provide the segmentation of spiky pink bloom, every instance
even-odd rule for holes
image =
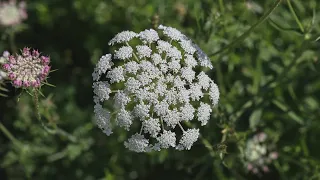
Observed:
[[[26,4],[24,1],[20,2],[17,4],[16,0],[10,0],[6,2],[0,2],[0,25],[5,26],[10,26],[19,24],[24,20],[27,18],[26,5]]]
[[[36,50],[32,50],[32,51],[28,48],[25,47],[22,51],[20,56],[19,54],[18,54],[14,56],[12,55],[8,57],[8,62],[2,66],[7,71],[9,79],[11,80],[13,85],[18,88],[23,87],[25,88],[30,87],[40,87],[42,83],[47,77],[50,71],[50,65],[49,67],[50,57],[44,56],[40,56],[40,53]],[[42,60],[45,59],[45,61]]]

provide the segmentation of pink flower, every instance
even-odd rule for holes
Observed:
[[[9,71],[11,69],[10,64],[4,64],[3,67],[4,70]]]
[[[38,58],[40,54],[38,51],[39,50],[33,50],[32,53],[33,58]]]
[[[50,62],[50,58],[46,56],[41,56],[42,63],[46,65],[48,65]]]
[[[43,81],[45,81],[50,71],[50,65],[49,67],[50,58],[45,56],[43,56],[39,57],[40,53],[36,50],[32,50],[32,52],[30,48],[25,48],[21,51],[21,55],[18,54],[14,56],[9,56],[9,59],[7,63],[3,65],[3,69],[7,71],[9,79],[11,80],[13,85],[18,88],[23,87],[23,88],[34,87],[40,87]]]
[[[269,154],[269,156],[272,160],[273,158],[273,160],[278,158],[278,152],[274,152],[276,151],[272,152]]]
[[[13,83],[14,86],[17,87],[21,87],[22,85],[22,81],[20,80],[14,80]]]
[[[15,79],[16,76],[12,73],[11,72],[8,76],[10,80],[11,78],[11,80]]]
[[[251,171],[253,168],[253,166],[250,162],[247,166],[247,170]]]
[[[267,166],[263,166],[262,170],[266,173],[270,171],[268,167]]]

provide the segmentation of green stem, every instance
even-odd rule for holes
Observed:
[[[180,128],[184,133],[185,131],[181,124],[180,123],[179,121],[178,124]]]
[[[162,130],[163,133],[165,131],[163,119],[162,121],[162,117],[160,117],[160,121]]]
[[[283,80],[288,77],[287,75],[292,69],[295,66],[299,59],[305,51],[309,46],[309,44],[307,44],[307,41],[303,41],[301,45],[300,44],[299,52],[296,53],[296,58],[291,61],[290,64],[283,68],[279,75],[276,76],[276,78],[269,81],[262,87],[259,89],[263,89],[263,91],[261,91],[253,98],[248,101],[243,105],[242,105],[240,109],[235,110],[231,113],[230,114],[230,119],[234,119],[235,122],[241,115],[244,111],[252,107],[253,106],[257,107],[261,105],[261,104],[266,101],[258,101],[258,98],[263,97],[261,98],[266,97],[267,93],[271,90],[284,83]]]
[[[300,29],[302,33],[306,32],[304,30],[304,28],[302,24],[294,10],[292,6],[290,1],[292,0],[287,0],[287,1],[290,11],[294,17],[294,18]]]
[[[211,157],[214,157],[215,153],[212,146],[209,141],[201,136],[200,137],[201,141],[205,147],[206,147],[209,152]]]
[[[12,54],[16,53],[17,52],[15,44],[15,35],[13,30],[10,30],[9,33],[9,40],[10,48],[12,52]]]
[[[262,17],[245,32],[235,40],[226,46],[219,50],[209,55],[210,56],[214,56],[227,50],[233,47],[244,40],[252,31],[268,18],[269,16],[276,8],[281,2],[281,0],[277,0],[274,4]]]
[[[39,100],[38,93],[35,88],[33,91],[33,93],[34,101],[36,113],[37,120],[39,121],[41,125],[49,134],[53,134],[53,135],[57,134],[68,139],[68,140],[72,142],[76,142],[78,141],[76,137],[72,135],[60,128],[56,126],[55,129],[52,129],[48,128],[42,120],[39,108]]]
[[[223,13],[224,11],[224,5],[223,0],[219,0],[220,11]]]
[[[143,125],[142,123],[141,128],[139,133],[141,136],[143,129]]]
[[[136,52],[132,52],[133,55],[137,62],[141,62],[140,61],[136,54],[134,53]],[[130,46],[128,42],[125,43],[127,44],[125,45]]]
[[[7,138],[11,141],[12,141],[13,144],[17,145],[21,144],[20,141],[15,138],[10,132],[2,123],[1,121],[0,124],[0,129]]]

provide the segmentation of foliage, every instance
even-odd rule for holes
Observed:
[[[0,51],[9,50],[13,52],[26,46],[37,48],[46,55],[50,55],[52,68],[58,70],[51,73],[47,81],[57,87],[43,86],[42,91],[45,97],[40,96],[39,111],[44,121],[57,131],[49,134],[37,120],[32,96],[15,89],[7,82],[5,86],[8,91],[0,91],[9,97],[0,97],[0,127],[1,131],[0,138],[0,179],[105,179],[109,180],[134,179],[299,179],[320,179],[320,148],[317,138],[320,134],[320,110],[319,52],[320,20],[320,5],[315,1],[283,0],[267,19],[247,35],[244,40],[221,52],[215,53],[232,43],[262,17],[274,5],[274,1],[188,0],[166,1],[89,0],[76,0],[72,1],[58,0],[28,0],[28,19],[14,28],[2,28]],[[137,153],[131,152],[124,148],[123,142],[131,133],[116,129],[114,135],[108,138],[94,125],[92,93],[92,72],[95,64],[102,55],[109,52],[107,42],[117,33],[124,30],[140,31],[152,27],[155,23],[175,27],[192,39],[210,56],[214,69],[206,73],[213,77],[220,89],[220,102],[207,126],[201,129],[201,138],[190,151],[161,150],[161,152]],[[258,176],[246,170],[244,153],[247,140],[259,132],[265,132],[280,156],[270,166],[270,172]]]

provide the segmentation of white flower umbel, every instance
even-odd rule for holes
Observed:
[[[219,100],[219,91],[218,87],[212,79],[204,72],[200,69],[213,67],[207,55],[195,44],[178,30],[174,28],[160,25],[157,30],[152,29],[148,29],[138,33],[126,31],[117,34],[108,44],[116,47],[113,53],[102,56],[96,66],[92,75],[94,81],[93,86],[95,107],[96,121],[99,127],[108,135],[112,133],[112,127],[118,126],[131,131],[133,127],[140,126],[140,130],[129,138],[125,143],[125,147],[136,152],[147,152],[153,150],[157,151],[171,147],[180,150],[190,150],[193,144],[197,141],[200,134],[199,129],[195,128],[191,129],[184,128],[184,122],[193,123],[203,126],[209,122],[213,107],[217,105]],[[101,105],[106,102],[112,106],[107,110],[103,109]],[[180,130],[181,133],[176,133]]]

